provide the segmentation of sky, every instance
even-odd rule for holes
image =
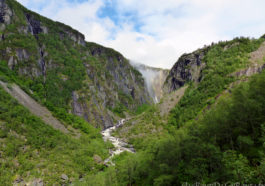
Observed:
[[[122,53],[124,56],[132,61],[145,64],[151,66],[170,69],[183,53],[188,53],[209,44],[223,40],[229,40],[238,36],[253,37],[257,38],[265,33],[265,0],[16,0],[29,9],[54,20],[62,22],[78,30],[85,35],[87,41],[95,42],[114,49]]]

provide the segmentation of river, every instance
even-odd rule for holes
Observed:
[[[101,133],[103,137],[104,141],[109,141],[113,144],[115,148],[114,150],[110,150],[110,157],[105,160],[104,163],[106,165],[110,164],[113,165],[115,164],[111,161],[114,156],[119,154],[125,151],[127,151],[133,153],[136,151],[128,144],[120,139],[113,136],[112,137],[112,132],[116,130],[117,128],[121,127],[125,124],[126,120],[124,119],[123,119],[119,121],[118,124],[112,127],[106,129],[101,132]]]

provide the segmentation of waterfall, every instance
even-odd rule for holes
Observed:
[[[162,69],[158,68],[151,67],[138,63],[137,63],[130,61],[131,65],[137,69],[142,75],[144,79],[147,90],[149,94],[153,99],[154,103],[158,103],[162,97],[163,95],[163,89],[162,91],[163,85],[169,72],[169,70]]]

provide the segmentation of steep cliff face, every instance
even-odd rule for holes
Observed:
[[[151,103],[152,101],[147,92],[142,75],[133,67],[129,64],[128,60],[119,53],[111,49],[92,43],[86,42],[84,35],[64,24],[52,21],[26,9],[14,0],[0,0],[0,57],[1,65],[5,65],[14,72],[14,79],[20,79],[33,93],[41,102],[56,112],[61,109],[83,117],[96,126],[105,128],[113,125],[114,121],[112,111],[120,108],[132,110],[144,103]]]
[[[136,69],[140,71],[145,81],[146,86],[150,96],[152,97],[154,102],[157,103],[158,103],[163,96],[163,86],[167,77],[169,73],[169,70],[165,69],[151,67],[141,64],[131,62],[131,63]]]
[[[195,82],[199,82],[201,78],[201,72],[204,67],[205,67],[205,63],[203,62],[203,58],[207,52],[207,48],[203,48],[196,51],[192,53],[182,55],[172,68],[170,71],[163,88],[166,93],[169,93],[181,87],[187,82],[191,81]]]
[[[188,82],[193,82],[196,84],[200,83],[204,78],[210,74],[213,70],[208,68],[212,65],[219,74],[227,65],[228,70],[226,72],[230,71],[234,73],[229,75],[235,77],[244,76],[250,76],[254,74],[262,71],[263,67],[264,61],[263,57],[265,49],[263,41],[264,39],[264,35],[258,39],[251,39],[242,37],[229,41],[221,42],[204,47],[193,52],[188,54],[183,54],[174,65],[170,71],[168,76],[163,86],[164,93],[170,93],[178,89]],[[260,48],[255,50],[250,53],[251,45],[255,47],[260,46]],[[240,68],[245,68],[235,72],[232,71],[240,67]],[[225,57],[218,56],[216,53],[223,54]],[[239,54],[233,58],[228,56],[232,55]]]
[[[1,23],[0,30],[1,30],[5,29],[5,25],[9,25],[11,21],[11,18],[13,14],[12,10],[9,8],[5,2],[5,0],[0,0],[0,25]]]
[[[73,92],[72,97],[73,113],[84,117],[89,121],[103,121],[105,128],[113,125],[113,120],[110,113],[111,110],[118,110],[122,107],[125,107],[130,110],[134,109],[139,105],[152,103],[152,101],[148,94],[143,77],[141,75],[138,71],[129,64],[127,59],[117,52],[111,49],[105,48],[94,43],[87,43],[87,50],[86,55],[89,61],[84,61],[84,65],[86,68],[86,72],[87,76],[85,81],[86,83],[85,87],[82,87],[79,91]],[[105,109],[109,107],[109,111]]]

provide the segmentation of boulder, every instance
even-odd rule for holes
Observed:
[[[19,176],[18,175],[13,183],[13,185],[17,186],[22,185],[24,186],[25,184],[25,183],[22,177]]]
[[[43,186],[44,184],[43,180],[39,179],[34,179],[36,180],[33,180],[32,184],[29,185],[33,186]]]
[[[62,180],[64,181],[68,181],[69,178],[68,177],[66,174],[62,174],[61,177]]]
[[[96,163],[101,164],[102,162],[102,158],[98,155],[94,155],[93,158]]]

